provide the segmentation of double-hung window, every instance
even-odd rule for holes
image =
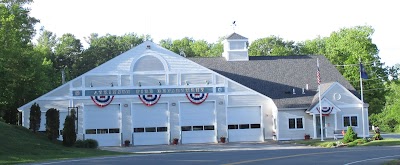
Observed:
[[[302,126],[304,125],[303,122],[303,118],[289,118],[289,124],[288,122],[289,126],[289,129],[301,129],[305,128]]]
[[[343,116],[343,126],[345,127],[352,126],[357,127],[358,125],[358,121],[357,116]]]

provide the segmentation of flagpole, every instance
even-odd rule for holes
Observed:
[[[360,69],[359,67],[360,77],[360,83],[361,95],[362,107],[361,105],[362,115],[362,124],[363,132],[363,136],[364,140],[366,138],[365,133],[365,124],[364,109],[363,93],[363,85],[362,81],[363,83],[362,76],[362,67],[361,58],[359,58],[360,66],[359,65]]]
[[[318,68],[317,73],[318,71],[317,76],[318,85],[319,101],[319,107],[320,119],[320,123],[321,137],[321,141],[324,141],[323,136],[323,131],[322,116],[322,109],[321,100],[321,96],[320,81],[321,83],[320,78],[319,62],[319,60],[317,57],[317,70]]]

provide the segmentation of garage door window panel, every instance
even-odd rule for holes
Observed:
[[[156,132],[156,127],[149,127],[145,128],[145,131],[148,132]]]
[[[96,129],[86,129],[86,134],[96,134]]]
[[[239,128],[238,125],[228,125],[228,129],[238,129]]]
[[[114,129],[109,129],[109,133],[120,133],[120,130],[117,128],[112,128]]]
[[[203,130],[203,126],[193,126],[193,131],[202,131]]]
[[[157,127],[157,132],[167,132],[168,128],[167,130],[167,127]]]
[[[182,126],[181,129],[183,131],[192,131],[192,127],[190,126]]]
[[[249,129],[249,127],[250,129],[249,124],[240,124],[239,127],[239,129]]]
[[[211,126],[209,125],[205,126],[204,125],[204,130],[214,130],[215,128],[212,124]]]
[[[134,132],[137,133],[144,132],[144,128],[134,128]]]
[[[261,125],[259,124],[250,124],[251,129],[254,129],[261,128]]]

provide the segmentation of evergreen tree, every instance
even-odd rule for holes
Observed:
[[[51,108],[46,112],[46,133],[47,137],[51,140],[56,140],[59,136],[59,126],[60,122],[59,117],[59,112],[57,109]]]
[[[29,118],[30,122],[30,126],[29,130],[30,129],[35,133],[40,129],[41,117],[41,113],[39,104],[34,103],[31,107],[30,110],[30,116]]]
[[[342,140],[343,143],[347,143],[352,142],[357,139],[357,134],[356,134],[351,126],[348,126],[347,129],[346,134],[345,134],[343,139]]]
[[[75,112],[73,109],[71,112],[65,119],[63,131],[63,145],[68,147],[73,146],[76,141],[77,135],[76,137],[75,125],[76,116],[75,118]]]

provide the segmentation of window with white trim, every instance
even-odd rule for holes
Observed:
[[[343,126],[345,127],[352,126],[357,127],[358,125],[358,117],[354,115],[355,116],[343,116]]]
[[[304,122],[303,118],[289,118],[289,124],[288,122],[289,126],[289,129],[301,129],[305,128],[302,126],[304,125],[303,120]]]

